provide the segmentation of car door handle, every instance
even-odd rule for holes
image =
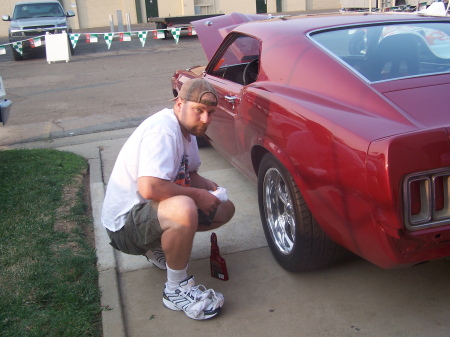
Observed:
[[[237,98],[238,97],[234,96],[225,95],[224,97],[227,102],[230,103],[234,104],[234,103]]]

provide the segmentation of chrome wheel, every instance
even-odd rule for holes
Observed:
[[[258,201],[263,229],[269,247],[274,257],[281,266],[287,270],[295,272],[311,270],[325,266],[336,260],[340,256],[342,251],[339,246],[334,243],[322,229],[312,214],[290,172],[289,172],[272,154],[268,153],[262,157],[258,170]]]
[[[294,248],[296,231],[296,225],[294,209],[292,198],[290,194],[289,189],[281,173],[275,168],[271,168],[265,173],[263,184],[263,198],[265,215],[269,231],[272,239],[279,252],[285,255],[290,254]]]

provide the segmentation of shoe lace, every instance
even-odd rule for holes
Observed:
[[[223,304],[223,297],[218,295],[213,289],[208,289],[202,285],[198,285],[184,291],[184,295],[194,299],[195,302],[192,303],[190,307],[190,311],[196,311],[197,315],[203,311],[207,308],[213,303],[214,305],[209,309],[215,309]]]

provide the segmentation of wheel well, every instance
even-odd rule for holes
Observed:
[[[252,148],[251,155],[253,168],[257,176],[258,174],[259,169],[263,156],[270,151],[261,146],[255,146]]]

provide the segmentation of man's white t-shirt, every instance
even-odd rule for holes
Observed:
[[[104,227],[112,231],[118,231],[124,226],[126,216],[134,205],[149,202],[138,193],[137,178],[144,176],[150,176],[174,182],[181,185],[189,185],[189,172],[197,171],[200,165],[200,160],[196,138],[190,134],[190,141],[183,136],[177,119],[172,109],[165,109],[146,119],[133,133],[123,146],[118,156],[109,180],[103,206],[101,219]]]

